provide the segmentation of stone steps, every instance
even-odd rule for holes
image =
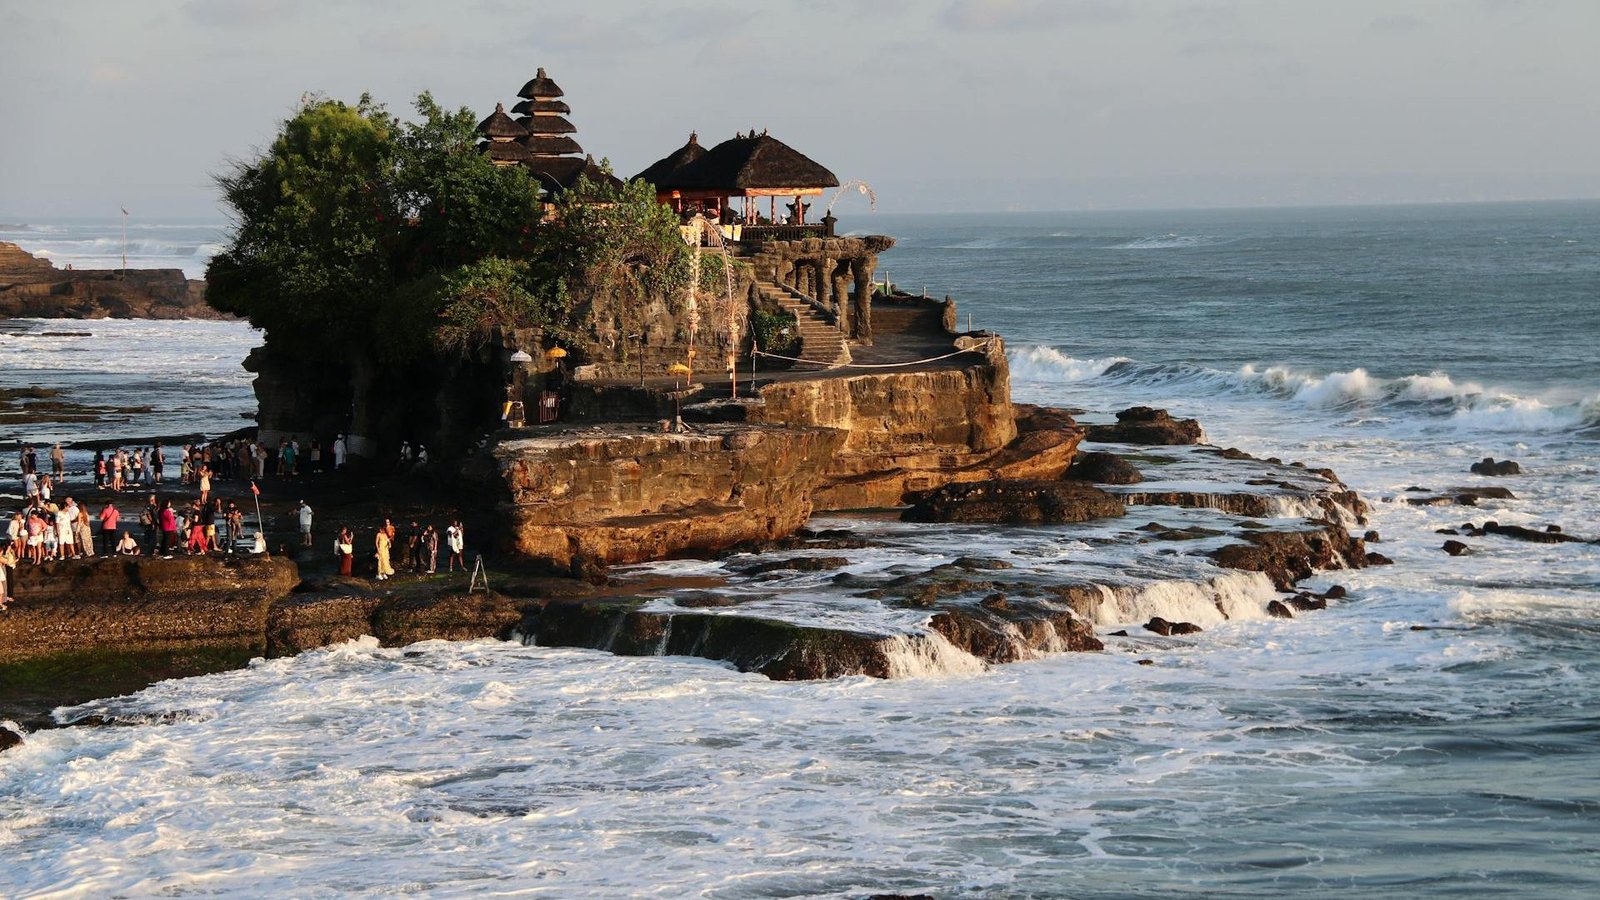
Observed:
[[[757,288],[763,298],[794,315],[797,323],[796,329],[801,341],[801,349],[797,357],[804,362],[795,365],[811,365],[827,368],[849,363],[851,359],[848,343],[833,323],[819,310],[781,285],[765,281],[758,281]]]

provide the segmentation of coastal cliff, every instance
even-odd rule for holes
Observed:
[[[50,261],[33,256],[13,243],[0,242],[0,318],[145,319],[229,319],[233,317],[215,310],[205,303],[205,282],[186,278],[180,269],[85,270],[57,269]]]

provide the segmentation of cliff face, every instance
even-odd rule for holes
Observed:
[[[180,269],[89,270],[57,270],[49,261],[32,256],[14,244],[0,242],[0,318],[67,318],[230,319],[204,303],[204,281],[188,280]]]
[[[651,433],[636,425],[557,432],[551,436],[503,441],[493,449],[494,472],[483,472],[491,490],[502,497],[510,550],[566,567],[578,562],[627,563],[774,539],[793,533],[816,511],[896,507],[912,492],[951,483],[1010,478],[1057,478],[1068,469],[1083,432],[1068,418],[1026,409],[1020,427],[1010,399],[1005,359],[997,341],[988,354],[965,366],[783,382],[765,387],[755,401],[717,408],[738,421],[699,425],[692,434]]]
[[[747,541],[775,539],[797,530],[812,513],[811,495],[847,434],[836,429],[714,425],[697,434],[643,433],[635,426],[631,431],[620,429],[503,442],[494,450],[500,478],[508,491],[509,544],[518,553],[566,567],[585,559],[606,563],[628,563],[665,557],[688,549],[714,551]]]

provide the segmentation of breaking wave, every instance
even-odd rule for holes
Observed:
[[[1014,380],[1050,383],[1084,383],[1098,381],[1126,387],[1179,388],[1194,396],[1253,395],[1291,403],[1307,409],[1427,419],[1476,431],[1497,432],[1566,432],[1600,428],[1600,392],[1577,401],[1530,397],[1456,378],[1439,371],[1385,379],[1362,368],[1324,374],[1301,372],[1286,367],[1246,365],[1233,372],[1182,363],[1148,363],[1121,357],[1078,359],[1046,346],[1014,348],[1008,352]]]

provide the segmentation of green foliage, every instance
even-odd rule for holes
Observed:
[[[289,122],[263,156],[219,178],[220,188],[238,220],[232,244],[207,267],[208,301],[219,310],[247,316],[255,326],[286,336],[292,343],[322,345],[356,330],[393,286],[391,247],[399,215],[389,176],[394,165],[393,120],[365,96],[357,107],[321,98],[309,100]]]
[[[541,208],[538,182],[520,167],[498,168],[476,151],[475,116],[470,110],[445,111],[425,92],[415,102],[419,121],[402,124],[365,96],[354,106],[318,97],[305,101],[261,158],[241,163],[217,180],[236,220],[232,243],[207,267],[207,302],[219,309],[248,317],[253,325],[269,331],[278,347],[306,354],[370,352],[377,358],[400,363],[426,350],[447,297],[446,275],[488,257],[525,255],[532,245]]]
[[[548,291],[549,285],[540,285],[532,275],[532,268],[528,262],[489,257],[461,267],[443,277],[437,293],[445,302],[435,334],[440,346],[462,353],[487,341],[496,328],[544,327],[546,331],[561,334],[570,330],[570,307],[562,293]]]
[[[763,352],[784,356],[796,356],[800,348],[800,340],[795,315],[787,311],[769,312],[756,308],[751,314],[750,323],[752,334],[759,349]]]

